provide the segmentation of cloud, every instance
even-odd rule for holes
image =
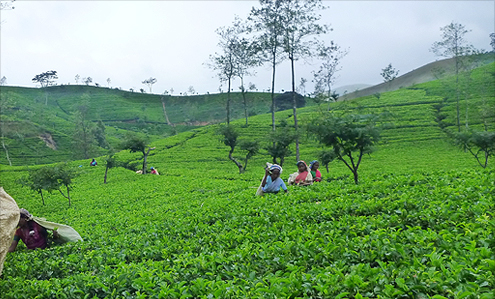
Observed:
[[[160,93],[173,87],[176,94],[186,91],[191,85],[200,93],[217,91],[219,84],[214,72],[204,65],[210,55],[219,50],[217,46],[218,40],[215,29],[222,26],[230,26],[236,14],[245,19],[252,6],[258,6],[258,1],[18,1],[15,10],[2,12],[0,71],[2,76],[6,76],[10,85],[34,86],[30,79],[35,75],[48,70],[57,70],[59,74],[58,84],[74,83],[74,75],[94,77],[94,81],[106,86],[106,79],[111,77],[111,85],[129,89],[147,88],[140,82],[152,76],[158,79],[152,91]],[[325,38],[326,42],[334,41],[341,46],[349,49],[349,55],[343,59],[337,86],[362,83],[374,84],[382,82],[379,72],[391,62],[402,74],[437,59],[429,50],[433,42],[440,39],[440,28],[453,21],[461,23],[472,30],[466,38],[478,48],[489,49],[489,33],[494,32],[494,16],[495,4],[491,1],[323,1],[329,8],[321,13],[323,22],[331,24],[333,30]],[[246,78],[246,82],[254,82],[261,91],[270,88],[271,70],[268,65],[257,69],[257,77]],[[286,61],[277,68],[276,90],[290,89],[290,68]],[[308,64],[298,62],[296,66],[297,83],[303,77],[309,80],[307,90],[312,90],[311,71],[318,68],[318,63]]]

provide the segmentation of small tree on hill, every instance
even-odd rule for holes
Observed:
[[[280,130],[274,131],[271,132],[269,137],[270,143],[265,149],[269,152],[268,153],[272,158],[273,163],[282,166],[285,160],[285,158],[291,154],[290,146],[296,139],[296,134],[293,129],[291,130],[285,120],[280,121]],[[280,159],[278,164],[277,159]]]
[[[104,184],[108,183],[107,182],[107,176],[108,170],[112,168],[117,166],[117,162],[114,156],[114,153],[111,153],[107,156],[105,160],[106,164],[106,167],[104,177]]]
[[[87,85],[88,85],[93,82],[93,79],[90,77],[85,77],[84,79],[83,77],[83,82]]]
[[[488,164],[488,160],[490,156],[495,156],[495,132],[481,131],[469,131],[467,132],[453,133],[455,144],[465,151],[469,151],[476,159],[481,167],[486,168]]]
[[[20,182],[24,185],[39,193],[42,199],[43,205],[44,203],[43,190],[48,191],[50,193],[58,190],[63,196],[69,200],[69,208],[71,205],[70,190],[72,189],[73,179],[78,176],[77,172],[69,167],[66,163],[62,164],[59,164],[53,167],[46,166],[39,169],[30,171],[26,180]],[[67,195],[64,194],[61,189],[62,186],[66,187]]]
[[[58,80],[57,71],[49,71],[36,75],[32,80],[32,81],[40,84],[42,88],[45,87],[52,85],[55,81],[57,78]]]
[[[75,170],[71,169],[67,164],[60,164],[55,166],[54,171],[55,171],[56,179],[58,183],[58,190],[62,195],[63,196],[69,200],[69,208],[71,205],[70,190],[72,189],[73,179],[78,176],[78,175]],[[64,194],[60,188],[63,186],[66,188],[67,194],[67,195]]]
[[[130,150],[131,153],[138,152],[143,154],[143,158],[142,173],[146,175],[147,165],[147,158],[149,154],[150,151],[155,149],[155,147],[149,147],[147,145],[147,139],[139,136],[135,134],[127,134],[124,140],[121,145],[121,148]],[[148,148],[146,151],[147,146]]]
[[[228,156],[231,161],[239,168],[239,173],[243,173],[244,169],[241,163],[236,160],[233,156],[233,153],[237,144],[238,133],[233,126],[229,125],[225,126],[220,126],[218,130],[218,134],[222,135],[222,140],[225,145],[229,147],[230,147],[229,156]]]
[[[56,175],[53,167],[46,166],[38,169],[30,170],[28,177],[20,181],[21,184],[25,186],[30,188],[31,190],[35,191],[41,196],[43,205],[45,205],[43,193],[43,190],[47,191],[50,193],[55,190],[59,189],[58,183],[56,179]]]
[[[152,90],[152,85],[156,83],[158,79],[151,77],[150,78],[143,81],[142,80],[142,84],[144,84],[148,86],[151,94]]]
[[[350,169],[354,176],[355,183],[359,184],[358,175],[358,169],[362,160],[363,155],[371,153],[374,145],[379,141],[380,135],[379,130],[375,126],[368,116],[358,115],[350,115],[340,118],[335,117],[331,114],[315,119],[308,124],[308,131],[316,137],[318,141],[328,147],[332,147],[335,157],[346,165]]]
[[[248,160],[259,152],[260,146],[258,141],[254,141],[244,140],[241,142],[240,143],[240,149],[246,151],[247,153],[245,159],[244,171],[245,170],[246,170],[248,162]]]
[[[336,152],[332,151],[324,150],[325,151],[321,151],[318,156],[320,160],[320,164],[326,168],[327,173],[329,173],[329,163],[333,161],[336,158],[335,153]]]
[[[399,72],[399,70],[397,70],[393,67],[391,63],[386,67],[384,68],[380,74],[383,78],[385,83],[387,83],[393,81],[397,76]]]

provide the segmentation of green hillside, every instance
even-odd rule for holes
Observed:
[[[72,191],[72,206],[58,193],[46,194],[44,207],[38,194],[18,184],[18,180],[27,175],[27,166],[1,166],[0,185],[32,214],[72,226],[83,236],[84,242],[55,246],[44,250],[28,251],[20,244],[17,251],[8,255],[0,285],[1,299],[27,298],[493,298],[495,264],[493,215],[495,199],[494,164],[493,158],[486,169],[481,168],[471,154],[458,149],[445,136],[435,121],[432,105],[448,99],[443,112],[448,116],[445,122],[454,123],[455,103],[448,81],[434,81],[395,91],[348,101],[298,109],[301,124],[329,108],[336,114],[379,114],[383,139],[373,154],[364,156],[360,172],[360,185],[355,185],[347,168],[338,161],[330,162],[330,172],[322,171],[324,182],[307,187],[289,187],[289,194],[269,194],[263,197],[254,196],[264,172],[263,165],[271,160],[264,149],[250,161],[246,172],[242,174],[228,158],[228,150],[216,133],[217,125],[206,126],[154,141],[148,164],[157,168],[161,175],[140,175],[121,167],[110,169],[107,184],[103,184],[104,157],[98,157],[99,167],[88,167],[89,160],[74,160],[68,165],[79,173]],[[461,97],[462,126],[465,127],[465,110],[469,127],[482,129],[485,111],[495,111],[495,63],[472,71],[467,97]],[[271,114],[252,116],[246,128],[242,119],[233,122],[242,139],[259,140],[264,146],[269,143],[267,136],[271,129]],[[301,159],[308,161],[315,159],[322,147],[308,136],[301,139]],[[117,159],[124,162],[141,162],[141,154],[119,151]],[[290,155],[284,164],[283,179],[296,170],[295,155]],[[284,119],[291,123],[290,111],[276,112],[277,122]],[[488,131],[494,131],[495,119],[487,120]],[[234,156],[242,158],[245,153],[236,150]]]
[[[2,128],[5,144],[9,152],[9,157],[13,165],[40,164],[57,162],[83,158],[79,150],[80,146],[74,142],[73,136],[79,111],[87,111],[86,119],[91,122],[102,121],[106,128],[105,132],[109,143],[115,148],[128,130],[147,135],[152,141],[209,124],[225,121],[225,105],[227,94],[220,94],[188,96],[163,96],[151,94],[129,92],[120,90],[80,85],[63,85],[49,87],[45,89],[12,87],[4,86],[0,87]],[[268,113],[271,101],[268,93],[247,93],[248,115]],[[232,119],[244,118],[244,107],[241,93],[232,93]],[[107,152],[104,148],[94,145],[90,156],[98,156]],[[8,164],[6,156],[1,154],[0,164]],[[164,99],[167,116],[171,124],[167,122],[164,112],[162,99]]]

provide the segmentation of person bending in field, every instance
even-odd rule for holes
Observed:
[[[14,239],[9,248],[7,252],[14,252],[18,244],[21,239],[28,249],[36,249],[38,248],[43,249],[47,247],[48,239],[48,234],[47,229],[37,223],[33,220],[33,216],[25,209],[20,208],[20,218],[18,224],[18,228],[14,235]],[[58,232],[55,230],[53,230],[53,234],[54,238],[58,238]]]
[[[159,175],[158,170],[157,172],[156,168],[152,167],[150,168],[151,170],[150,174],[151,173],[152,174]]]
[[[262,181],[261,186],[261,196],[265,193],[278,193],[281,187],[286,194],[288,191],[286,185],[280,177],[282,171],[282,167],[278,165],[274,164],[265,169],[265,175]]]
[[[305,162],[301,160],[296,163],[296,164],[298,168],[298,172],[294,173],[289,176],[288,183],[290,185],[297,185],[302,186],[311,185],[313,181],[313,178],[310,172],[309,168]]]
[[[91,164],[90,162],[90,166],[97,166],[97,163],[95,159],[92,159]]]
[[[313,182],[321,182],[322,180],[321,172],[318,170],[319,166],[319,162],[316,160],[312,160],[314,161],[310,162],[310,172],[313,177]]]

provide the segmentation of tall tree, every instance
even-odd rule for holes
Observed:
[[[232,81],[237,75],[236,47],[238,47],[239,39],[239,31],[234,26],[230,27],[219,27],[216,31],[220,38],[218,45],[221,49],[222,53],[215,53],[214,55],[210,55],[210,62],[208,66],[217,72],[217,75],[221,82],[227,82],[228,89],[227,92],[227,101],[226,106],[227,126],[230,122],[231,85]]]
[[[495,54],[495,33],[492,33],[489,35],[491,40],[490,41],[490,45],[492,46],[492,50]]]
[[[290,62],[291,68],[291,79],[294,126],[297,134],[298,126],[296,94],[295,61],[303,58],[309,58],[315,55],[318,43],[316,37],[327,32],[327,26],[319,24],[321,17],[317,12],[325,8],[322,4],[320,0],[292,0],[290,1],[281,1],[281,7],[283,34],[283,50]],[[299,140],[296,134],[296,160],[299,160]],[[313,36],[315,39],[308,39]]]
[[[336,79],[336,74],[342,69],[341,64],[343,58],[348,54],[348,50],[342,48],[335,43],[331,42],[330,46],[326,46],[322,45],[319,50],[318,56],[322,62],[318,71],[313,73],[313,81],[315,84],[315,96],[319,97],[323,96],[323,100],[330,102],[335,99],[332,92],[332,88],[335,83]]]
[[[77,108],[77,110],[74,115],[75,130],[73,136],[73,144],[75,151],[80,153],[84,159],[89,159],[92,152],[95,139],[93,132],[94,125],[89,117],[89,101],[90,97],[88,94],[84,94],[81,98],[83,102]]]
[[[280,60],[280,55],[283,49],[283,38],[284,30],[283,26],[282,5],[283,0],[260,0],[260,7],[258,8],[253,7],[248,18],[248,31],[254,33],[259,46],[259,56],[263,62],[269,62],[272,69],[271,96],[272,130],[276,131],[275,116],[275,81],[276,67]]]
[[[57,71],[49,71],[36,75],[31,81],[36,82],[40,84],[43,89],[44,87],[45,95],[45,105],[47,105],[48,97],[48,92],[46,88],[54,83],[56,79],[58,79]]]
[[[450,58],[454,58],[455,82],[456,106],[456,112],[457,116],[456,119],[458,132],[460,132],[460,95],[459,72],[468,66],[465,64],[465,58],[474,51],[474,47],[465,41],[465,36],[469,31],[461,24],[452,22],[448,25],[441,28],[442,36],[442,40],[434,43],[430,49],[435,55]]]
[[[247,89],[244,85],[243,76],[241,75],[240,74],[241,84],[239,87],[240,88],[243,99],[244,112],[245,116],[245,125],[247,128],[248,124],[248,115],[249,117],[248,109],[248,104],[247,95],[249,89],[251,91],[256,90],[256,88],[255,84],[251,83],[252,82],[249,83]]]
[[[95,140],[98,146],[102,148],[108,149],[109,147],[109,145],[106,139],[106,137],[105,132],[106,128],[102,120],[98,120],[98,121],[94,129],[93,128],[94,136]]]

